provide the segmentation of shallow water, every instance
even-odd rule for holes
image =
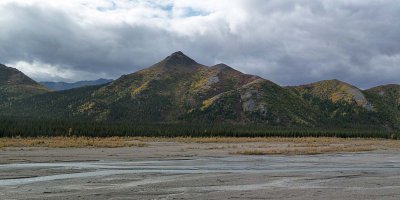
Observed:
[[[37,177],[33,177],[0,179],[0,186],[8,186],[28,184],[33,184],[38,182],[68,179],[81,179],[89,177],[95,177],[128,174],[156,173],[172,175],[193,174],[220,173],[288,173],[302,172],[306,173],[329,172],[357,171],[376,172],[400,171],[400,156],[396,155],[386,155],[370,153],[352,153],[350,154],[314,155],[306,156],[231,156],[222,158],[208,157],[203,157],[191,159],[165,160],[131,161],[127,162],[121,161],[99,161],[77,162],[41,163],[8,164],[0,165],[0,170],[11,170],[50,169],[66,170],[71,169],[79,169],[84,172],[72,173],[61,173],[54,175],[45,175]],[[272,183],[266,183],[266,185],[249,185],[249,187],[264,187]],[[152,179],[153,182],[160,180]]]

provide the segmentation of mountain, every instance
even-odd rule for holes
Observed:
[[[0,64],[0,104],[7,103],[11,101],[27,97],[34,95],[48,92],[49,90],[43,86],[42,86],[18,70],[14,68],[8,67],[4,65]]]
[[[29,116],[59,118],[81,118],[94,119],[100,121],[126,121],[138,123],[174,123],[185,122],[202,123],[217,122],[236,123],[257,122],[269,124],[315,124],[315,114],[310,106],[300,98],[283,88],[269,81],[253,75],[244,74],[224,64],[220,64],[210,67],[205,66],[198,63],[181,52],[175,52],[161,61],[147,68],[131,74],[124,75],[109,84],[74,89],[41,95],[15,102],[13,107],[9,108],[7,114],[21,115],[19,110],[24,109],[24,115]]]
[[[394,84],[387,84],[389,85],[384,85],[371,88],[367,90],[366,91],[370,92],[385,98],[391,101],[395,104],[400,104],[400,85]]]
[[[393,124],[400,129],[400,85],[392,84],[387,85],[379,86],[366,90],[365,92],[367,96],[373,104],[378,112],[381,114],[381,118],[386,120],[386,126],[390,126],[390,124]]]
[[[101,78],[101,79],[86,81],[80,81],[71,83],[61,82],[38,82],[42,85],[54,91],[58,91],[65,90],[82,87],[87,86],[100,85],[108,83],[114,80],[110,79],[105,79]]]
[[[336,79],[331,80],[325,80],[305,85],[290,87],[302,94],[308,94],[325,100],[329,100],[335,103],[340,102],[353,103],[366,109],[367,110],[372,111],[373,107],[370,102],[369,103],[362,91],[358,88],[354,86]]]
[[[24,98],[9,99],[9,104],[0,105],[0,115],[4,117],[25,117],[41,119],[76,120],[85,120],[103,122],[116,122],[128,124],[178,124],[182,123],[199,124],[232,124],[245,125],[252,124],[266,126],[291,127],[356,128],[368,129],[373,126],[388,129],[400,128],[399,85],[382,86],[363,91],[356,87],[338,80],[326,80],[299,86],[282,87],[266,79],[253,75],[245,74],[221,63],[213,66],[206,66],[198,63],[181,52],[175,52],[159,62],[149,67],[131,74],[124,75],[108,84],[89,86],[54,92],[48,92]]]
[[[377,88],[364,91],[350,84],[335,79],[333,80],[326,80],[299,86],[291,86],[287,88],[309,103],[316,109],[323,124],[328,124],[336,126],[347,124],[346,126],[369,126],[367,125],[390,127],[394,127],[400,125],[399,114],[399,107],[393,107],[390,101],[385,101],[384,98],[376,94],[378,89]]]

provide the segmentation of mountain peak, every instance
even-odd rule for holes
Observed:
[[[311,87],[331,87],[329,88],[343,86],[354,88],[356,88],[356,87],[350,84],[340,80],[336,79],[332,79],[328,80],[323,80],[311,83],[302,86]]]
[[[242,73],[231,67],[223,63],[219,63],[221,64],[217,64],[211,67],[213,69],[215,69],[222,72],[236,72],[242,74]]]
[[[0,64],[0,84],[30,84],[34,85],[37,84],[37,83],[27,76],[17,69]]]
[[[360,89],[348,83],[341,81],[337,79],[332,79],[330,80],[326,80],[320,81],[297,87],[297,90],[314,95],[315,96],[324,99],[329,99],[333,102],[343,101],[350,102],[356,102],[357,105],[361,106],[370,111],[374,110],[372,106],[368,101],[365,96]]]
[[[38,84],[38,83],[27,76],[22,72],[15,68],[10,67],[0,64],[0,102],[7,102],[15,100],[37,94],[41,94],[49,91],[48,89]]]
[[[325,81],[339,84],[350,84],[348,83],[347,83],[338,79],[330,79],[332,80],[327,80]]]
[[[7,65],[0,64],[0,70],[5,71],[7,71],[15,73],[19,73],[21,72],[17,69],[12,67],[5,66]]]
[[[176,55],[181,56],[187,56],[181,51],[177,51],[173,53],[170,55],[172,56]]]
[[[218,63],[220,64],[217,64],[213,66],[212,67],[212,68],[221,69],[228,69],[226,68],[231,69],[233,69],[231,67],[223,63]]]
[[[314,83],[346,83],[338,79],[329,79],[327,80],[322,80]]]
[[[198,64],[198,63],[180,51],[179,51],[172,53],[172,54],[164,59],[164,60],[167,65],[178,66],[189,66],[193,65]]]

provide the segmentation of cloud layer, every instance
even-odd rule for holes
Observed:
[[[1,0],[0,5],[0,62],[16,67],[38,80],[57,80],[70,81],[103,77],[108,78],[116,78],[120,75],[133,72],[153,64],[175,51],[180,50],[199,62],[207,65],[211,65],[223,62],[245,73],[256,74],[282,85],[296,85],[324,79],[340,79],[364,88],[387,83],[400,83],[400,22],[400,5],[397,0],[376,1],[372,0],[322,0],[318,1],[272,0],[218,0],[143,0],[139,1],[117,0],[75,0],[63,1],[41,0]]]

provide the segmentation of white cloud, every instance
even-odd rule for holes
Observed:
[[[130,73],[154,63],[175,51],[181,50],[200,62],[209,65],[224,62],[242,71],[259,75],[281,84],[299,84],[324,79],[339,78],[362,87],[391,82],[400,82],[393,74],[398,72],[400,60],[392,58],[400,54],[400,28],[394,25],[400,17],[400,8],[396,0],[379,1],[367,0],[334,1],[257,0],[129,0],[71,0],[65,1],[43,0],[1,0],[0,5],[0,25],[3,30],[0,34],[0,63],[40,63],[27,65],[22,69],[38,79],[88,79],[92,74],[116,78],[123,73]],[[41,73],[33,73],[39,64],[51,67],[40,67]],[[379,75],[373,75],[379,70]]]
[[[106,77],[105,73],[99,74],[95,74],[83,71],[75,70],[64,69],[59,66],[54,66],[36,61],[30,63],[22,61],[18,61],[20,62],[6,64],[7,66],[11,66],[23,72],[30,77],[34,78],[39,81],[45,81],[50,79],[69,82],[72,82],[76,80],[92,80],[99,76]]]

